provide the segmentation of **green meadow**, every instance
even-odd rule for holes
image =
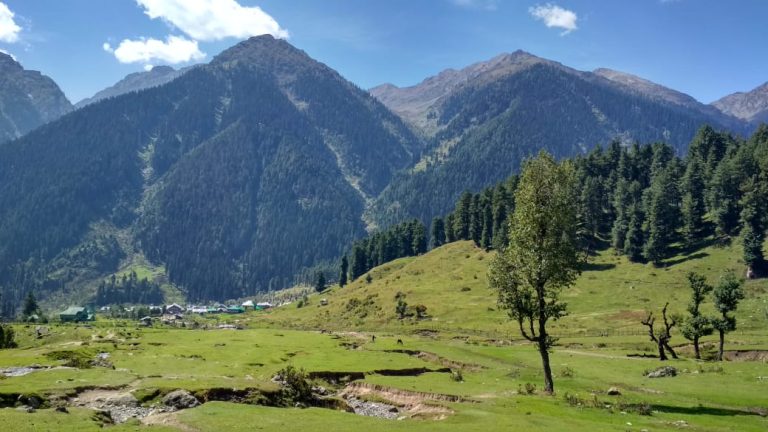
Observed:
[[[372,270],[369,283],[364,277],[343,288],[336,287],[310,296],[306,305],[289,304],[269,311],[251,311],[246,314],[197,319],[197,325],[180,328],[167,326],[139,327],[135,322],[101,319],[91,325],[50,325],[48,334],[37,340],[34,326],[15,326],[19,348],[0,351],[0,369],[36,365],[33,372],[0,380],[0,420],[11,430],[88,430],[279,431],[309,429],[341,431],[413,430],[484,431],[518,428],[525,430],[614,431],[768,431],[768,281],[747,281],[746,296],[737,313],[739,330],[726,336],[729,362],[693,361],[688,342],[676,331],[671,342],[682,358],[665,362],[647,356],[656,352],[640,322],[648,309],[658,312],[669,301],[672,312],[683,312],[689,296],[685,276],[690,271],[701,272],[714,284],[726,269],[741,270],[738,246],[710,246],[670,259],[666,267],[632,264],[608,251],[597,253],[574,287],[564,294],[571,314],[551,327],[559,340],[552,353],[556,395],[546,395],[537,390],[543,380],[537,351],[517,334],[486,284],[486,269],[492,254],[460,241],[418,257],[398,260]],[[359,399],[401,407],[400,420],[367,417],[332,408],[283,406],[273,402],[281,387],[272,378],[288,364],[309,373],[314,383],[335,392],[353,389]],[[158,403],[162,396],[177,389],[188,390],[204,403],[195,408],[113,424],[93,410],[69,405],[66,414],[54,408],[93,391],[132,393],[146,408]],[[427,318],[396,318],[395,295],[403,293],[409,306],[426,305]],[[45,403],[32,413],[17,409],[17,399],[33,395]],[[668,364],[678,370],[676,377],[650,379],[644,373]],[[87,361],[105,352],[110,365],[92,366]],[[715,336],[704,338],[705,357],[713,354]],[[242,330],[213,329],[222,322],[237,324]],[[607,394],[612,387],[619,395]]]

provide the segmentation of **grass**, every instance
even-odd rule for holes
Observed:
[[[364,381],[398,391],[411,391],[461,396],[473,402],[431,402],[449,407],[454,413],[443,420],[412,419],[389,421],[320,408],[296,409],[211,401],[197,408],[178,412],[169,426],[201,430],[297,430],[303,428],[338,430],[440,430],[481,431],[515,428],[530,430],[625,430],[760,431],[768,429],[768,418],[758,415],[768,410],[768,375],[765,362],[697,362],[687,357],[666,363],[680,370],[677,378],[647,379],[643,373],[664,364],[653,358],[631,358],[627,354],[649,354],[655,351],[639,322],[646,308],[658,309],[669,300],[674,311],[682,311],[688,298],[685,276],[688,271],[703,272],[713,283],[725,269],[740,269],[738,248],[707,247],[691,255],[674,257],[670,266],[661,268],[629,263],[607,251],[597,254],[574,288],[564,293],[571,314],[552,327],[561,338],[552,355],[557,395],[526,394],[525,385],[541,386],[540,360],[536,351],[522,340],[495,303],[495,295],[486,286],[485,272],[492,255],[465,242],[450,244],[421,257],[398,260],[371,271],[372,283],[361,280],[311,296],[309,307],[290,305],[270,311],[200,319],[201,324],[237,323],[246,330],[198,330],[171,328],[140,328],[128,321],[99,321],[92,326],[52,325],[48,336],[36,340],[33,326],[17,326],[20,349],[0,351],[0,367],[32,365],[60,366],[73,358],[86,358],[105,351],[115,368],[56,368],[0,380],[0,395],[37,393],[45,397],[73,394],[88,388],[120,388],[141,396],[183,388],[203,394],[210,389],[247,389],[268,393],[279,389],[270,379],[287,364],[312,372],[364,372]],[[736,314],[740,330],[728,336],[726,349],[754,350],[768,349],[766,280],[747,282],[747,297]],[[9,408],[0,410],[0,419],[13,430],[92,430],[101,426],[90,410],[71,409],[68,415],[45,409],[29,414]],[[398,319],[394,311],[396,293],[403,292],[409,305],[423,304],[428,307],[428,320]],[[399,376],[386,371],[425,368],[433,371],[414,376]],[[462,371],[463,381],[457,381],[441,369],[447,364]],[[685,355],[687,342],[677,332],[671,341]],[[109,429],[126,430],[149,428],[138,423],[113,426]],[[609,387],[619,387],[622,396],[607,396]],[[431,353],[420,357],[395,350]],[[320,333],[320,329],[338,331],[334,334]]]

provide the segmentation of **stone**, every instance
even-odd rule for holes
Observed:
[[[675,377],[677,374],[677,369],[673,367],[669,366],[664,366],[648,373],[646,376],[649,378]]]
[[[167,394],[162,400],[165,405],[178,409],[186,409],[195,407],[199,405],[200,403],[191,393],[185,390],[177,390]]]
[[[619,396],[621,395],[621,391],[616,387],[612,387],[607,390],[607,394],[613,396]]]

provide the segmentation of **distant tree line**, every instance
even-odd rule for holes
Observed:
[[[744,139],[703,126],[692,139],[687,156],[678,156],[674,148],[664,143],[624,145],[616,140],[605,147],[597,146],[590,153],[573,159],[578,185],[578,234],[583,247],[590,250],[611,246],[618,254],[627,256],[632,262],[649,262],[659,266],[676,252],[693,250],[711,238],[724,242],[739,238],[744,244],[743,260],[751,272],[764,271],[763,245],[768,218],[768,126],[763,123],[750,138]],[[464,192],[456,203],[454,210],[445,216],[433,218],[429,232],[429,247],[435,248],[454,241],[471,240],[480,248],[501,250],[507,245],[510,226],[509,217],[515,209],[514,196],[519,180],[516,175],[503,182],[477,193]],[[354,243],[349,258],[349,280],[355,280],[373,267],[401,257],[417,255],[423,250],[413,248],[413,229],[424,225],[414,219]]]
[[[124,274],[119,278],[113,275],[107,281],[102,281],[97,289],[95,303],[100,306],[118,304],[162,304],[164,301],[164,294],[159,284],[144,278],[138,278],[137,273],[133,271],[127,274]]]

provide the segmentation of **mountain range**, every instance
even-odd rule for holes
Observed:
[[[584,153],[599,144],[667,141],[681,153],[702,124],[744,135],[755,127],[751,119],[699,103],[689,96],[629,74],[603,69],[585,73],[519,50],[460,70],[447,70],[412,87],[380,86],[366,92],[285,41],[262,35],[240,43],[216,56],[210,63],[179,71],[163,67],[132,75],[72,109],[68,102],[38,118],[44,125],[25,134],[17,127],[9,138],[22,137],[0,145],[0,285],[4,301],[17,305],[30,289],[45,295],[67,293],[85,299],[101,279],[142,261],[158,268],[191,300],[235,298],[292,284],[296,273],[337,258],[366,231],[416,217],[427,223],[433,216],[445,214],[464,190],[478,191],[515,173],[525,158],[543,148],[562,158]],[[56,84],[41,75],[40,90]]]
[[[43,124],[52,121],[69,112],[74,108],[58,86],[53,80],[37,71],[26,70],[10,55],[0,52],[0,142],[8,141],[19,137]]]

